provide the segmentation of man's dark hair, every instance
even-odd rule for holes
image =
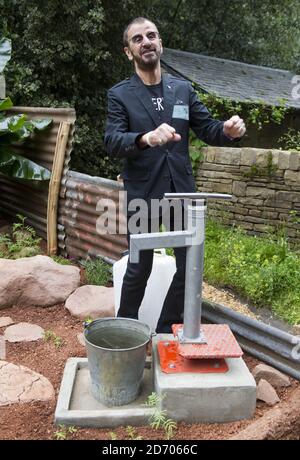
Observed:
[[[128,32],[131,26],[135,24],[141,24],[147,21],[153,23],[155,26],[154,22],[149,19],[142,17],[138,17],[134,19],[126,26],[126,27],[123,34],[123,43],[124,47],[128,47],[129,44],[128,39]]]

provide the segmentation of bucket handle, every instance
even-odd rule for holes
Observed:
[[[92,321],[85,321],[82,323],[84,328],[85,329],[90,325]],[[150,338],[152,338],[156,336],[158,334],[155,332],[151,332],[150,334]]]

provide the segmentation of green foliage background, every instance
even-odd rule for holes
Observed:
[[[107,158],[103,149],[103,131],[106,113],[106,92],[109,87],[130,75],[132,70],[122,52],[122,34],[125,25],[136,16],[145,16],[157,22],[165,46],[262,65],[266,65],[296,70],[299,56],[300,30],[298,26],[300,17],[300,4],[298,0],[236,0],[232,2],[220,0],[114,0],[68,0],[64,2],[53,0],[0,0],[0,34],[12,39],[13,53],[6,72],[7,94],[13,98],[14,105],[76,107],[77,121],[74,150],[71,167],[76,170],[93,175],[115,178],[121,168],[117,160],[112,161]]]
[[[300,254],[299,247],[291,248],[284,234],[284,227],[282,234],[269,234],[263,237],[249,236],[240,228],[232,229],[226,228],[214,221],[208,220],[206,226],[205,255],[205,268],[204,275],[207,282],[216,286],[231,288],[258,307],[269,307],[279,316],[291,324],[300,324]]]
[[[6,75],[8,95],[13,98],[15,105],[75,107],[77,115],[76,133],[72,168],[94,175],[114,176],[119,168],[103,155],[102,141],[106,106],[106,90],[121,78],[125,78],[127,74],[125,70],[127,64],[122,55],[121,38],[123,26],[128,20],[130,8],[134,2],[130,0],[121,2],[80,0],[62,2],[58,0],[46,0],[42,2],[35,0],[0,0],[1,22],[0,31],[12,39],[13,49],[12,57]]]

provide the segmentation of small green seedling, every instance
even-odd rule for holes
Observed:
[[[165,430],[166,439],[169,440],[174,436],[174,433],[177,428],[177,423],[171,419],[167,418],[167,411],[160,409],[161,402],[164,398],[153,392],[148,396],[148,397],[145,403],[146,406],[155,408],[154,413],[150,416],[149,421],[151,428],[155,429],[157,430],[161,428]]]
[[[114,432],[109,432],[110,439],[113,440],[117,440],[118,438],[116,433]]]
[[[57,430],[54,434],[54,438],[57,440],[66,440],[69,434],[73,434],[78,431],[77,430],[74,426],[71,426],[67,428],[65,425],[59,425],[59,430]]]
[[[129,426],[131,425],[127,426],[125,430],[128,436],[129,440],[141,440],[144,439],[140,436],[138,434],[135,429],[131,426]]]
[[[63,265],[72,265],[72,262],[68,259],[62,256],[54,255],[49,257],[53,258],[51,259],[53,260],[57,263]]]
[[[88,324],[87,325],[91,323],[92,321],[93,323],[93,319],[89,316],[85,318],[84,323],[84,324]]]
[[[63,343],[62,338],[56,335],[53,331],[49,330],[48,330],[44,332],[43,337],[46,342],[49,341],[53,341],[54,345],[55,343],[56,348],[60,348],[61,347]]]

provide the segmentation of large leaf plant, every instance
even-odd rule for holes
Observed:
[[[51,174],[49,170],[14,152],[14,145],[22,143],[32,136],[34,132],[44,130],[52,123],[52,119],[34,120],[28,120],[25,114],[8,115],[5,111],[11,108],[13,104],[10,98],[6,97],[5,99],[0,100],[0,174],[23,180],[44,181],[49,180]],[[0,38],[0,73],[2,73],[5,66],[9,60],[11,55],[11,44],[10,40],[4,38]]]

